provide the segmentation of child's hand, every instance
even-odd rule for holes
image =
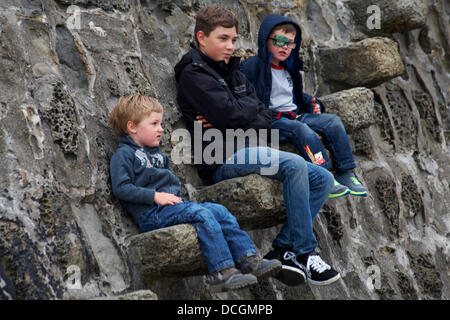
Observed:
[[[202,123],[204,128],[208,128],[213,127],[213,125],[209,123],[208,122],[202,115],[198,113],[198,115],[196,117],[197,120]]]
[[[157,204],[162,205],[171,205],[182,202],[182,199],[172,194],[163,192],[155,192],[154,198],[154,202]]]
[[[316,98],[313,98],[312,103],[313,109],[313,113],[318,114],[322,113],[321,112],[320,109],[320,105],[316,102]]]

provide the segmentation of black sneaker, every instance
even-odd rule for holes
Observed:
[[[233,267],[229,267],[219,271],[213,272],[207,275],[205,281],[208,287],[211,292],[221,292],[238,289],[244,288],[253,285],[257,284],[257,279],[254,275],[250,274],[242,274],[240,271]]]
[[[291,248],[287,248],[273,247],[275,248],[263,257],[266,259],[276,259],[282,262],[282,266],[281,271],[273,277],[278,280],[284,284],[290,286],[297,286],[305,282],[306,278],[305,271],[305,267],[300,264],[296,259],[296,255]]]
[[[323,261],[319,255],[315,251],[308,256],[306,263],[306,267],[303,263],[298,262],[306,272],[308,282],[314,285],[327,285],[332,283],[340,279],[340,274],[330,266]]]
[[[274,259],[269,260],[262,258],[255,254],[250,256],[242,258],[241,260],[236,263],[236,268],[242,272],[240,273],[246,274],[251,273],[258,278],[258,280],[266,278],[275,275],[280,271],[282,266],[280,260]]]

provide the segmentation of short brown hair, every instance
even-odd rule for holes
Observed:
[[[294,24],[287,22],[289,23],[284,23],[277,25],[272,29],[271,34],[275,32],[276,31],[281,30],[285,32],[283,33],[291,33],[295,34],[297,33],[297,29]]]
[[[235,27],[237,33],[239,30],[239,23],[235,15],[229,10],[222,7],[218,5],[214,5],[210,6],[204,7],[197,12],[196,21],[194,32],[194,36],[198,45],[197,34],[198,31],[203,31],[205,34],[207,36],[219,26],[226,28],[230,28]]]
[[[110,115],[109,124],[117,134],[128,134],[127,127],[127,122],[132,121],[137,125],[145,116],[149,116],[153,112],[163,113],[163,108],[157,99],[139,94],[134,95],[120,97],[117,102]]]

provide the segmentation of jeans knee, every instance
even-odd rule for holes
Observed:
[[[210,233],[220,233],[222,232],[221,227],[219,223],[216,219],[214,215],[208,210],[202,210],[196,214],[196,222],[200,228],[200,225],[202,229]]]
[[[340,130],[344,128],[344,126],[341,119],[338,115],[334,114],[329,114],[329,123],[328,128],[329,128],[333,130]]]
[[[229,211],[226,207],[220,204],[210,202],[206,202],[202,204],[202,205],[207,208],[216,221],[220,222],[221,221],[228,221],[233,223],[237,223],[237,221],[235,217]]]
[[[297,138],[303,138],[310,135],[315,135],[315,133],[307,124],[297,121],[295,126],[292,130],[292,135]]]
[[[290,155],[287,159],[281,160],[280,167],[281,171],[282,171],[287,174],[299,173],[303,173],[307,174],[307,164],[305,160],[300,156],[296,154],[290,154]]]

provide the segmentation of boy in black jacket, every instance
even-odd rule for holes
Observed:
[[[317,241],[313,233],[313,221],[326,200],[333,186],[333,177],[327,170],[307,162],[298,155],[272,149],[266,146],[249,146],[241,141],[237,143],[226,141],[216,141],[227,135],[215,135],[216,139],[210,143],[203,141],[203,151],[209,150],[212,143],[221,142],[221,146],[233,145],[234,149],[229,152],[222,152],[222,160],[212,164],[204,158],[198,170],[201,177],[214,182],[254,173],[263,175],[263,170],[273,166],[275,171],[264,171],[268,177],[281,180],[283,184],[283,195],[288,219],[272,244],[274,249],[266,257],[275,258],[281,261],[283,265],[282,271],[275,277],[287,284],[298,284],[307,279],[311,283],[319,285],[332,283],[340,278],[339,273],[323,261],[316,252]],[[271,111],[258,99],[252,86],[243,74],[238,70],[239,58],[232,56],[237,38],[238,22],[233,13],[217,5],[200,9],[196,18],[195,35],[199,49],[193,49],[187,53],[175,67],[175,74],[178,87],[178,103],[189,129],[193,134],[195,121],[202,121],[205,127],[212,127],[222,133],[229,129],[271,129]]]

